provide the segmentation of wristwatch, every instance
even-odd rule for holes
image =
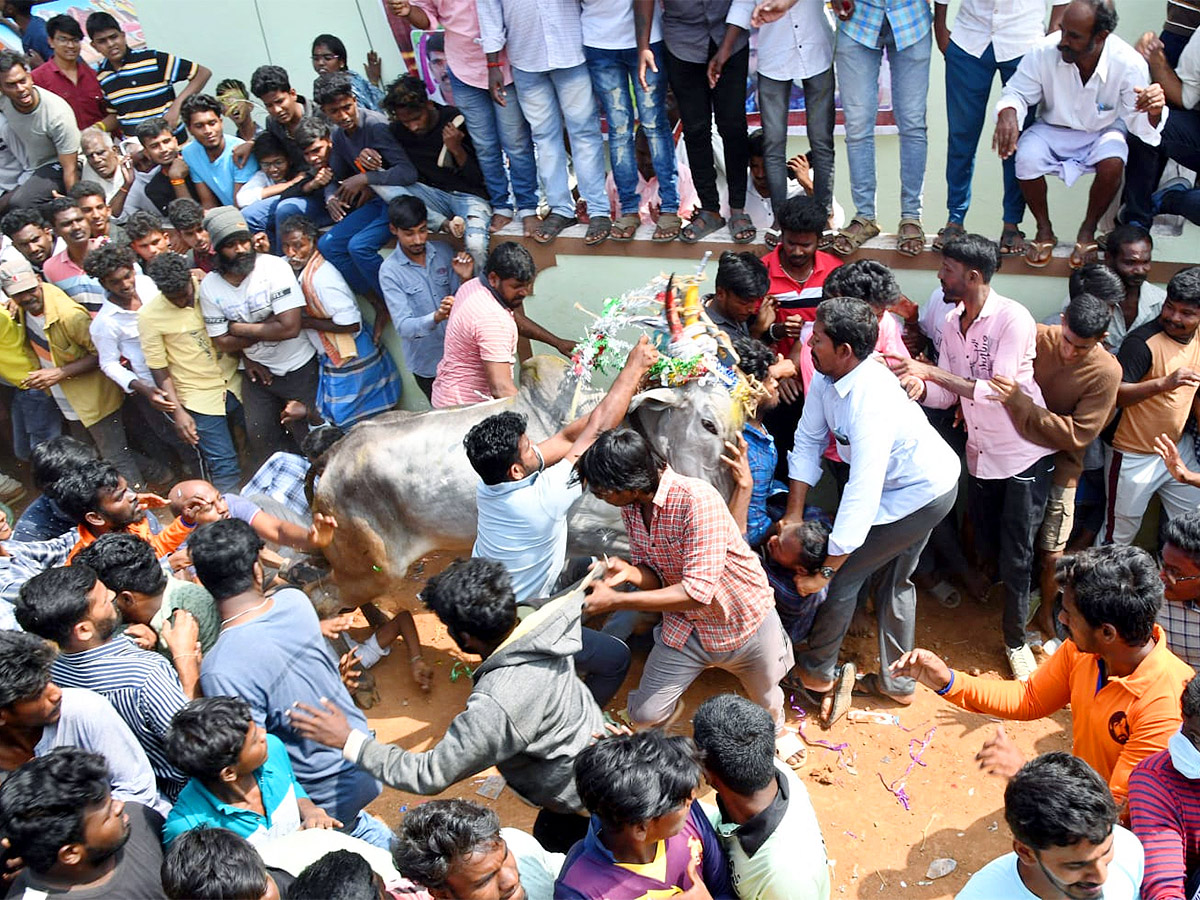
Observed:
[[[817,573],[819,575],[827,580],[831,580],[836,573],[836,570],[829,566],[822,566],[817,569]]]

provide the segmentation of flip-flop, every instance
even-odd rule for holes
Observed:
[[[935,251],[941,251],[945,243],[956,238],[963,236],[966,232],[964,227],[961,223],[949,222],[941,229],[940,229],[932,242],[932,249]]]
[[[808,760],[808,749],[796,733],[791,729],[785,727],[784,731],[776,736],[775,743],[775,752],[777,757],[794,772],[800,771],[806,764]],[[792,763],[788,761],[799,756],[798,762]]]
[[[1019,229],[1005,227],[998,242],[1001,256],[1022,256],[1026,251],[1025,233]]]
[[[532,236],[535,241],[541,244],[547,244],[556,239],[565,228],[578,224],[578,219],[574,217],[569,217],[556,213],[549,213],[536,228]]]
[[[739,212],[731,215],[727,222],[733,242],[740,244],[745,244],[753,241],[757,233],[756,229],[750,216],[744,212]]]
[[[612,219],[607,216],[592,216],[589,221],[584,240],[585,246],[591,247],[596,246],[609,239],[611,235]]]
[[[685,243],[695,243],[718,230],[725,225],[725,220],[717,213],[710,210],[700,209],[694,214],[689,222],[682,227],[679,239]]]
[[[684,222],[677,213],[660,213],[651,241],[655,243],[668,243],[678,239]]]
[[[1085,242],[1077,242],[1075,244],[1069,259],[1069,266],[1074,270],[1081,268],[1085,265],[1096,260],[1099,248],[1097,241]]]
[[[1050,261],[1057,243],[1057,238],[1044,241],[1035,240],[1027,241],[1024,256],[1024,260],[1027,265],[1034,268],[1042,268],[1048,265]]]
[[[852,695],[856,678],[856,668],[852,662],[846,662],[839,668],[834,686],[825,692],[825,697],[833,696],[828,718],[823,717],[820,724],[823,728],[828,729],[849,710],[852,704]]]
[[[610,239],[617,242],[625,242],[632,241],[641,222],[639,214],[623,214],[613,221],[610,230]]]

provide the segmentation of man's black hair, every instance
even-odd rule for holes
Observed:
[[[775,362],[775,353],[760,340],[743,336],[739,336],[733,339],[734,349],[739,358],[738,368],[744,373],[756,379],[760,382],[764,382],[768,375],[770,366]]]
[[[226,829],[202,827],[186,831],[174,840],[165,851],[161,871],[163,890],[171,900],[259,900],[267,889],[267,870],[256,850],[245,839]]]
[[[166,227],[161,217],[156,213],[145,210],[138,210],[130,214],[123,227],[130,242],[140,240],[155,232],[165,233]]]
[[[164,745],[169,761],[180,771],[203,782],[215,782],[223,768],[236,765],[246,741],[248,730],[253,719],[249,705],[241,697],[215,696],[193,700],[175,712],[165,736]]]
[[[66,515],[78,524],[82,524],[87,513],[98,511],[102,494],[116,492],[121,474],[110,461],[99,459],[92,459],[84,462],[60,478],[48,489],[48,493]]]
[[[62,213],[66,211],[79,209],[77,201],[69,196],[61,196],[53,198],[42,205],[41,210],[46,220],[52,228],[57,228],[57,217]]]
[[[164,295],[178,295],[192,288],[192,274],[190,266],[182,255],[168,251],[158,255],[146,265],[145,273]]]
[[[1194,511],[1168,519],[1163,530],[1163,537],[1164,543],[1173,545],[1200,562],[1200,511]]]
[[[892,270],[882,263],[872,259],[859,259],[835,268],[826,278],[823,288],[823,298],[845,297],[863,300],[878,311],[896,303],[901,298],[901,290]]]
[[[87,197],[97,196],[103,199],[107,205],[107,196],[104,188],[98,182],[87,180],[80,180],[67,192],[67,196],[77,202]]]
[[[60,14],[49,18],[46,22],[46,30],[48,39],[53,40],[56,34],[62,33],[79,40],[83,40],[83,30],[75,18],[66,14]]]
[[[1185,687],[1181,697],[1181,712],[1184,719],[1200,716],[1200,677],[1194,676]]]
[[[7,707],[18,701],[34,698],[43,692],[50,680],[50,667],[57,655],[57,650],[53,645],[34,635],[15,630],[0,630],[0,708]]]
[[[823,563],[828,554],[829,537],[831,533],[831,528],[827,523],[817,518],[804,519],[797,526],[797,537],[800,543],[798,563],[808,572],[815,572]]]
[[[29,761],[10,774],[0,787],[0,829],[10,843],[13,856],[19,856],[31,871],[44,876],[55,866],[62,846],[84,841],[84,818],[91,809],[104,801],[110,795],[110,775],[107,763],[103,755],[64,745]]]
[[[314,116],[303,116],[297,124],[292,135],[293,139],[301,150],[305,150],[319,139],[331,137],[331,131],[328,121]]]
[[[1194,306],[1200,306],[1200,266],[1192,266],[1181,270],[1174,275],[1167,284],[1167,299],[1175,303],[1182,303]]]
[[[691,738],[684,736],[668,736],[659,729],[652,729],[629,735],[620,735],[600,740],[584,749],[576,759],[574,766],[577,790],[583,803],[592,816],[597,817],[603,828],[613,830],[644,823],[676,810],[690,799],[700,783],[702,774],[697,749]]]
[[[45,218],[38,210],[27,208],[17,208],[9,211],[0,222],[0,227],[6,236],[12,238],[19,232],[30,225],[33,225],[45,229],[50,228]]]
[[[420,198],[409,195],[398,195],[389,201],[387,209],[390,225],[399,230],[405,230],[414,228],[423,223],[427,222],[428,216],[427,206]]]
[[[726,251],[720,255],[715,282],[715,288],[726,290],[743,300],[761,299],[769,292],[770,278],[765,264],[754,253]]]
[[[1009,782],[1005,790],[1005,817],[1015,840],[1038,851],[1071,846],[1084,840],[1094,845],[1101,844],[1108,838],[1117,819],[1117,808],[1107,784],[1086,762],[1065,752],[1057,751],[1044,754],[1026,763]]]
[[[97,281],[102,282],[116,272],[124,268],[134,269],[137,262],[137,255],[126,245],[119,245],[109,242],[89,251],[85,257],[83,268],[88,275]]]
[[[377,877],[368,861],[358,854],[347,850],[334,850],[307,866],[297,877],[287,892],[288,900],[379,900],[380,892]]]
[[[237,519],[224,519],[204,525],[196,530],[188,542],[194,568],[201,583],[218,602],[255,587],[254,565],[264,544],[249,523]]]
[[[1093,629],[1109,623],[1124,642],[1133,647],[1141,647],[1151,640],[1155,620],[1163,602],[1164,591],[1158,568],[1150,554],[1143,549],[1127,545],[1110,545],[1086,550],[1060,558],[1056,566],[1056,580],[1060,586],[1073,589],[1075,604],[1081,615]]]
[[[336,36],[329,34],[319,34],[313,41],[311,51],[315,52],[318,47],[323,46],[340,59],[341,59],[344,66],[348,59],[346,48],[342,40]]]
[[[254,139],[253,155],[258,162],[270,157],[281,157],[290,161],[288,150],[281,138],[271,131],[263,130]]]
[[[331,73],[323,73],[315,81],[313,91],[313,99],[317,106],[321,107],[347,96],[354,97],[352,77],[345,70]]]
[[[1070,298],[1082,293],[1089,293],[1099,298],[1111,307],[1121,305],[1125,296],[1125,287],[1119,275],[1111,268],[1103,263],[1088,263],[1071,273],[1068,284],[1068,291]]]
[[[180,109],[180,118],[186,126],[190,124],[191,117],[196,113],[207,112],[212,112],[220,118],[224,112],[224,106],[217,98],[207,94],[195,94],[186,98],[183,102]]]
[[[335,424],[327,423],[310,429],[300,444],[301,453],[310,463],[314,463],[328,452],[339,441],[345,436],[344,430]]]
[[[268,93],[279,92],[287,93],[292,90],[288,73],[283,67],[275,65],[263,65],[255,69],[250,80],[250,93],[261,99]]]
[[[828,219],[828,213],[824,206],[811,196],[800,194],[786,199],[778,213],[779,224],[782,231],[796,233],[807,233],[819,235],[824,232]]]
[[[410,808],[397,830],[392,849],[394,865],[404,877],[429,890],[440,890],[446,888],[446,881],[456,860],[468,858],[476,852],[493,848],[501,842],[499,817],[494,810],[468,800],[453,798],[429,801]]]
[[[84,565],[92,569],[107,588],[115,593],[132,592],[153,596],[160,594],[166,589],[168,578],[149,543],[136,535],[124,532],[111,532],[101,536],[78,553],[73,565]]]
[[[533,282],[537,272],[536,266],[531,254],[524,246],[511,241],[505,241],[493,247],[487,258],[484,269],[485,275],[495,274],[501,279],[512,279],[522,283]]]
[[[592,446],[581,455],[576,464],[576,475],[589,491],[632,491],[654,494],[658,488],[663,464],[650,443],[636,430],[623,426],[600,434]]]
[[[1081,0],[1092,9],[1095,17],[1092,32],[1093,36],[1103,31],[1111,33],[1116,30],[1119,20],[1118,14],[1111,0]]]
[[[762,129],[758,128],[748,134],[748,157],[752,159],[757,157],[761,158],[765,156],[765,136]]]
[[[1072,297],[1065,311],[1066,324],[1074,335],[1084,340],[1099,339],[1108,331],[1112,310],[1108,303],[1092,294],[1084,292]]]
[[[303,214],[290,215],[280,223],[279,230],[280,236],[295,233],[299,233],[311,239],[315,244],[319,236],[320,231],[312,220]]]
[[[1153,250],[1153,238],[1149,230],[1139,225],[1132,223],[1126,223],[1115,226],[1107,235],[1105,253],[1108,258],[1116,259],[1121,248],[1130,244],[1147,242]]]
[[[486,642],[495,642],[504,638],[517,623],[516,600],[510,575],[504,565],[497,561],[477,557],[456,560],[442,572],[430,579],[420,595],[426,607],[435,613],[457,642],[460,635],[467,635]]]
[[[971,233],[967,233],[946,242],[942,249],[943,257],[957,262],[971,269],[979,271],[983,282],[988,284],[1000,266],[999,246],[996,242],[982,235]]]
[[[204,210],[200,203],[190,197],[173,199],[167,206],[167,216],[173,226],[180,231],[203,227]]]
[[[380,105],[388,113],[393,115],[401,109],[423,109],[431,102],[424,83],[420,77],[404,74],[395,79],[389,86]]]
[[[878,337],[878,318],[869,304],[865,300],[849,297],[835,297],[819,302],[815,319],[823,325],[826,333],[835,346],[844,344],[849,346],[856,359],[865,360],[874,352]]]
[[[166,118],[159,116],[139,122],[133,130],[133,134],[143,143],[164,133],[173,134],[173,129]]]
[[[519,444],[521,436],[526,433],[527,419],[523,414],[507,411],[490,416],[472,427],[464,438],[463,443],[470,463],[485,484],[490,485],[500,484],[506,481],[509,468],[519,461]]]
[[[0,74],[6,73],[17,66],[22,66],[28,71],[32,71],[32,66],[28,56],[21,52],[9,49],[0,50]]]
[[[30,578],[20,589],[14,608],[15,619],[24,631],[53,642],[61,647],[67,643],[75,626],[86,617],[90,606],[89,594],[96,584],[98,575],[89,567],[77,562],[73,565],[50,568]]]
[[[97,458],[95,448],[67,435],[61,435],[43,442],[32,449],[30,459],[33,484],[40,491],[45,491],[58,480],[84,463]]]
[[[750,795],[768,786],[775,777],[775,725],[769,713],[759,705],[735,694],[721,694],[708,699],[701,704],[692,719],[694,741],[701,754],[705,767],[720,778],[731,790],[740,795]]]
[[[89,39],[94,40],[98,34],[112,30],[122,30],[120,25],[114,16],[106,12],[98,11],[90,14],[87,19],[85,25]]]

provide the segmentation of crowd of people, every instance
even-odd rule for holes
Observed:
[[[336,35],[316,36],[309,98],[274,64],[205,92],[212,70],[166,51],[133,48],[111,14],[37,16],[28,0],[3,0],[24,51],[0,50],[0,366],[16,453],[38,493],[18,517],[0,505],[0,824],[8,897],[719,897],[827,900],[832,887],[819,820],[799,777],[809,750],[788,709],[804,705],[828,729],[856,702],[908,706],[920,683],[959,708],[1008,720],[1040,719],[1070,706],[1071,751],[1026,759],[1001,726],[978,753],[983,770],[1002,777],[1014,851],[972,874],[960,897],[1200,898],[1200,459],[1200,265],[1151,284],[1154,216],[1200,217],[1200,4],[1172,0],[1163,32],[1122,41],[1112,0],[962,2],[952,26],[942,0],[387,0],[392,13],[420,29],[442,28],[454,106],[437,103],[413,74],[384,84],[377,56],[358,74]],[[424,752],[377,740],[358,702],[366,674],[400,643],[420,689],[433,683],[412,612],[363,606],[371,636],[352,640],[346,611],[323,603],[324,555],[340,526],[314,502],[314,487],[345,432],[399,405],[400,366],[379,340],[390,323],[413,381],[436,410],[518,395],[518,342],[536,340],[569,358],[575,346],[527,315],[538,271],[524,240],[547,243],[578,223],[589,247],[607,240],[698,241],[722,229],[746,251],[722,253],[698,318],[738,378],[745,421],[699,423],[726,443],[717,485],[679,472],[627,418],[668,343],[642,336],[597,405],[538,442],[519,412],[480,413],[461,443],[477,479],[474,551],[426,581],[418,600],[474,665],[467,704]],[[876,234],[875,120],[885,54],[899,139],[900,255],[937,252],[939,289],[920,307],[885,263],[855,256]],[[1060,310],[1043,323],[991,285],[1005,255],[1042,268],[1057,247],[1045,177],[1072,184],[1092,173]],[[1012,680],[969,674],[917,645],[917,591],[948,608],[992,595],[1004,604],[1000,633],[975,632],[975,646],[1006,660]],[[467,800],[429,799],[389,823],[366,810],[387,786],[430,797],[491,767],[538,812],[530,833],[503,827],[494,810]],[[928,251],[922,213],[930,56],[945,55],[947,218]],[[966,230],[975,158],[997,72],[1003,88],[991,115],[1004,185],[999,240]],[[597,559],[568,557],[568,512],[585,493],[620,512],[629,552]],[[846,222],[834,197],[835,95],[844,112],[853,214]],[[685,692],[710,667],[732,673],[745,696],[716,694],[686,716]],[[860,672],[843,645],[854,627],[877,634],[878,669]],[[787,158],[788,108],[803,93],[810,152]],[[761,132],[745,123],[752,37]],[[10,466],[0,499],[15,504],[27,491]],[[622,698],[634,653],[646,652],[639,680]],[[94,70],[80,58],[84,39],[103,60]]]

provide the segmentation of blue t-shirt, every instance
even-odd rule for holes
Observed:
[[[205,696],[240,696],[250,705],[255,720],[286,745],[296,777],[314,803],[344,823],[350,824],[361,809],[381,792],[380,783],[343,758],[341,751],[301,738],[291,727],[287,713],[297,701],[320,710],[322,698],[328,698],[345,713],[351,728],[370,733],[366,718],[354,704],[339,675],[338,662],[320,630],[317,615],[308,596],[295,588],[283,588],[272,595],[273,605],[264,614],[229,624],[202,661],[201,686]]]
[[[49,62],[53,56],[53,51],[50,45],[49,40],[46,20],[34,13],[22,37],[22,48],[25,53],[36,52],[41,55],[43,62]]]
[[[224,149],[215,161],[210,160],[207,151],[196,140],[189,140],[183,147],[181,152],[189,168],[191,177],[194,182],[203,182],[211,189],[223,206],[235,206],[235,184],[243,184],[259,171],[257,160],[251,155],[243,168],[235,167],[232,157],[232,150],[244,142],[239,139],[226,134]]]

